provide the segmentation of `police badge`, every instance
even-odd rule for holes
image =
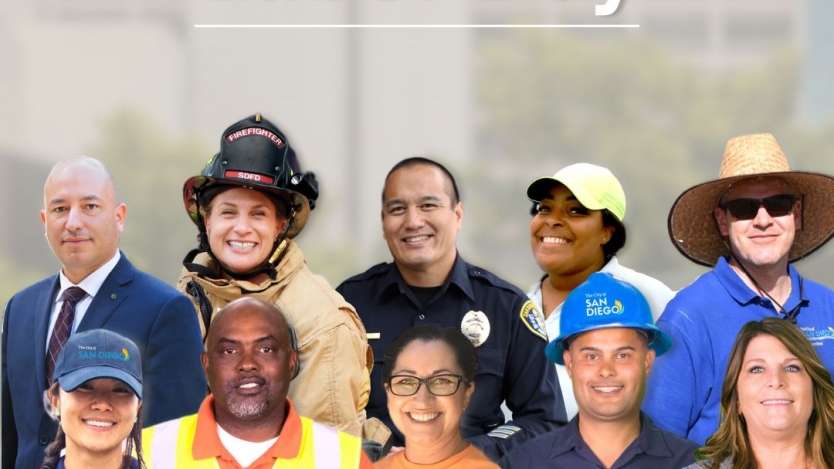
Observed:
[[[470,310],[463,318],[461,324],[461,331],[471,342],[476,348],[486,342],[490,332],[490,324],[486,315],[481,311]]]

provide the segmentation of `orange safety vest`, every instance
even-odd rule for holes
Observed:
[[[302,426],[302,436],[299,451],[294,459],[276,459],[273,469],[311,469],[315,468],[328,469],[336,468],[349,469],[358,469],[360,460],[361,442],[359,438],[311,420],[305,417],[300,417]],[[178,419],[166,422],[144,429],[142,437],[145,460],[148,469],[220,469],[216,457],[195,460],[191,451],[196,430],[197,414]]]

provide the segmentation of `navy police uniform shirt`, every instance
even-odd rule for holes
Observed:
[[[388,413],[382,379],[382,366],[385,349],[401,332],[410,327],[430,323],[461,329],[476,345],[479,360],[474,394],[461,422],[462,434],[492,459],[497,460],[514,446],[568,422],[555,368],[546,358],[544,351],[547,341],[543,317],[525,294],[511,284],[480,268],[468,264],[458,255],[448,279],[423,306],[412,288],[407,285],[393,263],[383,263],[343,282],[336,290],[356,309],[365,327],[376,360],[371,376],[371,392],[366,411],[369,418],[378,417],[394,432],[392,437],[394,446],[403,446],[402,434],[394,427]],[[500,406],[505,400],[514,420],[506,423]]]
[[[568,425],[541,436],[520,446],[505,456],[499,463],[502,469],[539,469],[560,468],[583,469],[604,469],[605,467],[582,438],[578,426],[580,415],[573,418]],[[694,462],[694,453],[700,446],[655,426],[649,417],[640,412],[641,426],[640,434],[625,450],[609,469],[678,469],[683,468]]]

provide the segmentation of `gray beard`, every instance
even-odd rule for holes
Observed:
[[[241,397],[234,394],[234,385],[227,389],[228,402],[227,403],[229,411],[238,419],[245,420],[262,417],[266,412],[270,405],[269,390],[268,384],[265,384],[265,390],[264,397],[260,399]]]

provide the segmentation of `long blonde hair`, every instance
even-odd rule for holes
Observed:
[[[751,341],[760,335],[768,335],[777,339],[795,356],[799,359],[812,381],[813,407],[804,444],[806,457],[816,468],[834,468],[834,386],[831,381],[831,373],[824,367],[810,342],[799,329],[788,321],[773,316],[762,320],[749,322],[739,332],[729,358],[721,398],[722,423],[716,433],[707,441],[707,445],[696,452],[696,459],[709,469],[719,469],[722,461],[730,459],[732,469],[757,469],[756,460],[751,448],[746,423],[739,414],[737,385],[742,369],[744,355]]]

